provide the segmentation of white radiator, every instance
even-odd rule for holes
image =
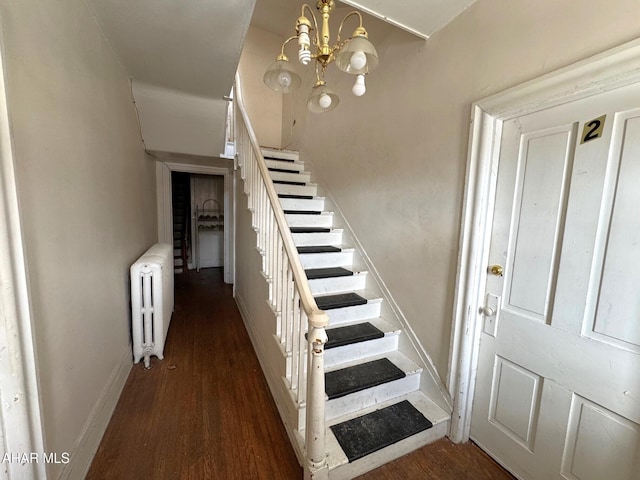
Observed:
[[[130,267],[131,283],[132,329],[134,363],[138,363],[143,357],[146,369],[150,367],[150,356],[153,355],[162,360],[165,341],[174,306],[174,290],[173,249],[171,244],[155,244]]]

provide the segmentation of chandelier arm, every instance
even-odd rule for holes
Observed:
[[[359,27],[361,30],[363,26],[363,22],[362,15],[357,11],[351,11],[343,18],[340,24],[336,40],[336,49],[340,49],[340,40],[341,32],[345,22],[349,17],[353,15],[357,15],[359,19]]]
[[[288,39],[283,42],[281,49],[281,55],[285,56],[284,51],[285,47],[290,41],[299,39],[298,38],[297,34],[296,36],[289,37]]]
[[[315,41],[314,46],[319,49],[320,44],[319,35],[319,31],[318,27],[317,20],[314,13],[311,8],[308,4],[303,4],[301,8],[301,16],[306,16],[304,15],[305,11],[305,7],[307,9],[313,22],[315,33]]]

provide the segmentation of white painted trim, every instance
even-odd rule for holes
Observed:
[[[127,380],[132,367],[131,345],[129,344],[121,356],[120,362],[115,367],[98,400],[94,406],[70,454],[71,461],[65,465],[58,478],[62,480],[84,478],[88,471],[112,416]]]
[[[44,453],[44,437],[41,414],[41,405],[29,287],[14,164],[14,152],[5,82],[4,43],[0,44],[0,287],[0,394],[0,437],[3,443],[1,447],[5,453]],[[1,466],[11,480],[45,480],[47,476],[44,463],[25,463],[13,462]]]
[[[235,254],[233,247],[235,243],[235,230],[234,225],[235,219],[233,215],[235,210],[233,204],[235,200],[233,193],[233,171],[228,168],[171,162],[164,162],[158,161],[158,167],[163,169],[162,184],[157,183],[158,199],[158,222],[159,242],[173,244],[173,235],[171,226],[173,221],[171,194],[171,177],[170,173],[174,171],[179,172],[210,175],[219,175],[224,176],[224,214],[225,218],[224,241],[224,281],[229,284],[233,283],[234,277]],[[169,169],[166,173],[164,166]],[[157,174],[157,179],[161,177]]]
[[[172,213],[171,178],[171,170],[163,163],[157,160],[156,165],[156,184],[157,204],[158,226],[158,243],[164,243],[173,244]],[[168,190],[169,195],[165,195]]]
[[[497,169],[497,156],[502,124],[506,120],[640,82],[640,39],[638,39],[475,103],[472,112],[463,216],[459,251],[458,268],[449,368],[448,385],[454,401],[450,437],[455,442],[468,441],[477,366],[477,360],[481,323],[481,317],[478,312],[482,304],[494,192]]]

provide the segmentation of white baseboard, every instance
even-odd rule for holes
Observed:
[[[130,344],[122,355],[119,363],[114,369],[107,383],[89,416],[70,454],[70,461],[64,467],[58,478],[60,480],[81,480],[85,478],[122,392],[132,366],[132,352]]]

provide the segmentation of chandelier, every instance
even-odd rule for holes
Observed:
[[[356,11],[350,12],[342,19],[334,46],[330,46],[329,17],[335,6],[334,0],[318,0],[316,6],[322,18],[321,28],[319,28],[315,15],[308,4],[304,4],[301,9],[301,14],[296,23],[296,35],[289,38],[283,43],[281,51],[276,60],[266,71],[263,78],[265,85],[280,93],[287,93],[300,87],[302,82],[284,52],[285,47],[289,42],[297,40],[299,62],[307,67],[315,59],[316,81],[308,100],[307,107],[312,113],[322,113],[335,109],[339,102],[338,96],[327,85],[324,79],[327,67],[335,61],[337,68],[344,72],[355,75],[356,80],[351,92],[358,97],[366,93],[365,76],[378,65],[378,56],[374,46],[368,39],[368,35],[362,24],[362,15]],[[359,25],[348,39],[341,41],[341,34],[344,23],[350,16],[358,16]],[[305,16],[305,12],[310,13],[309,17]]]

